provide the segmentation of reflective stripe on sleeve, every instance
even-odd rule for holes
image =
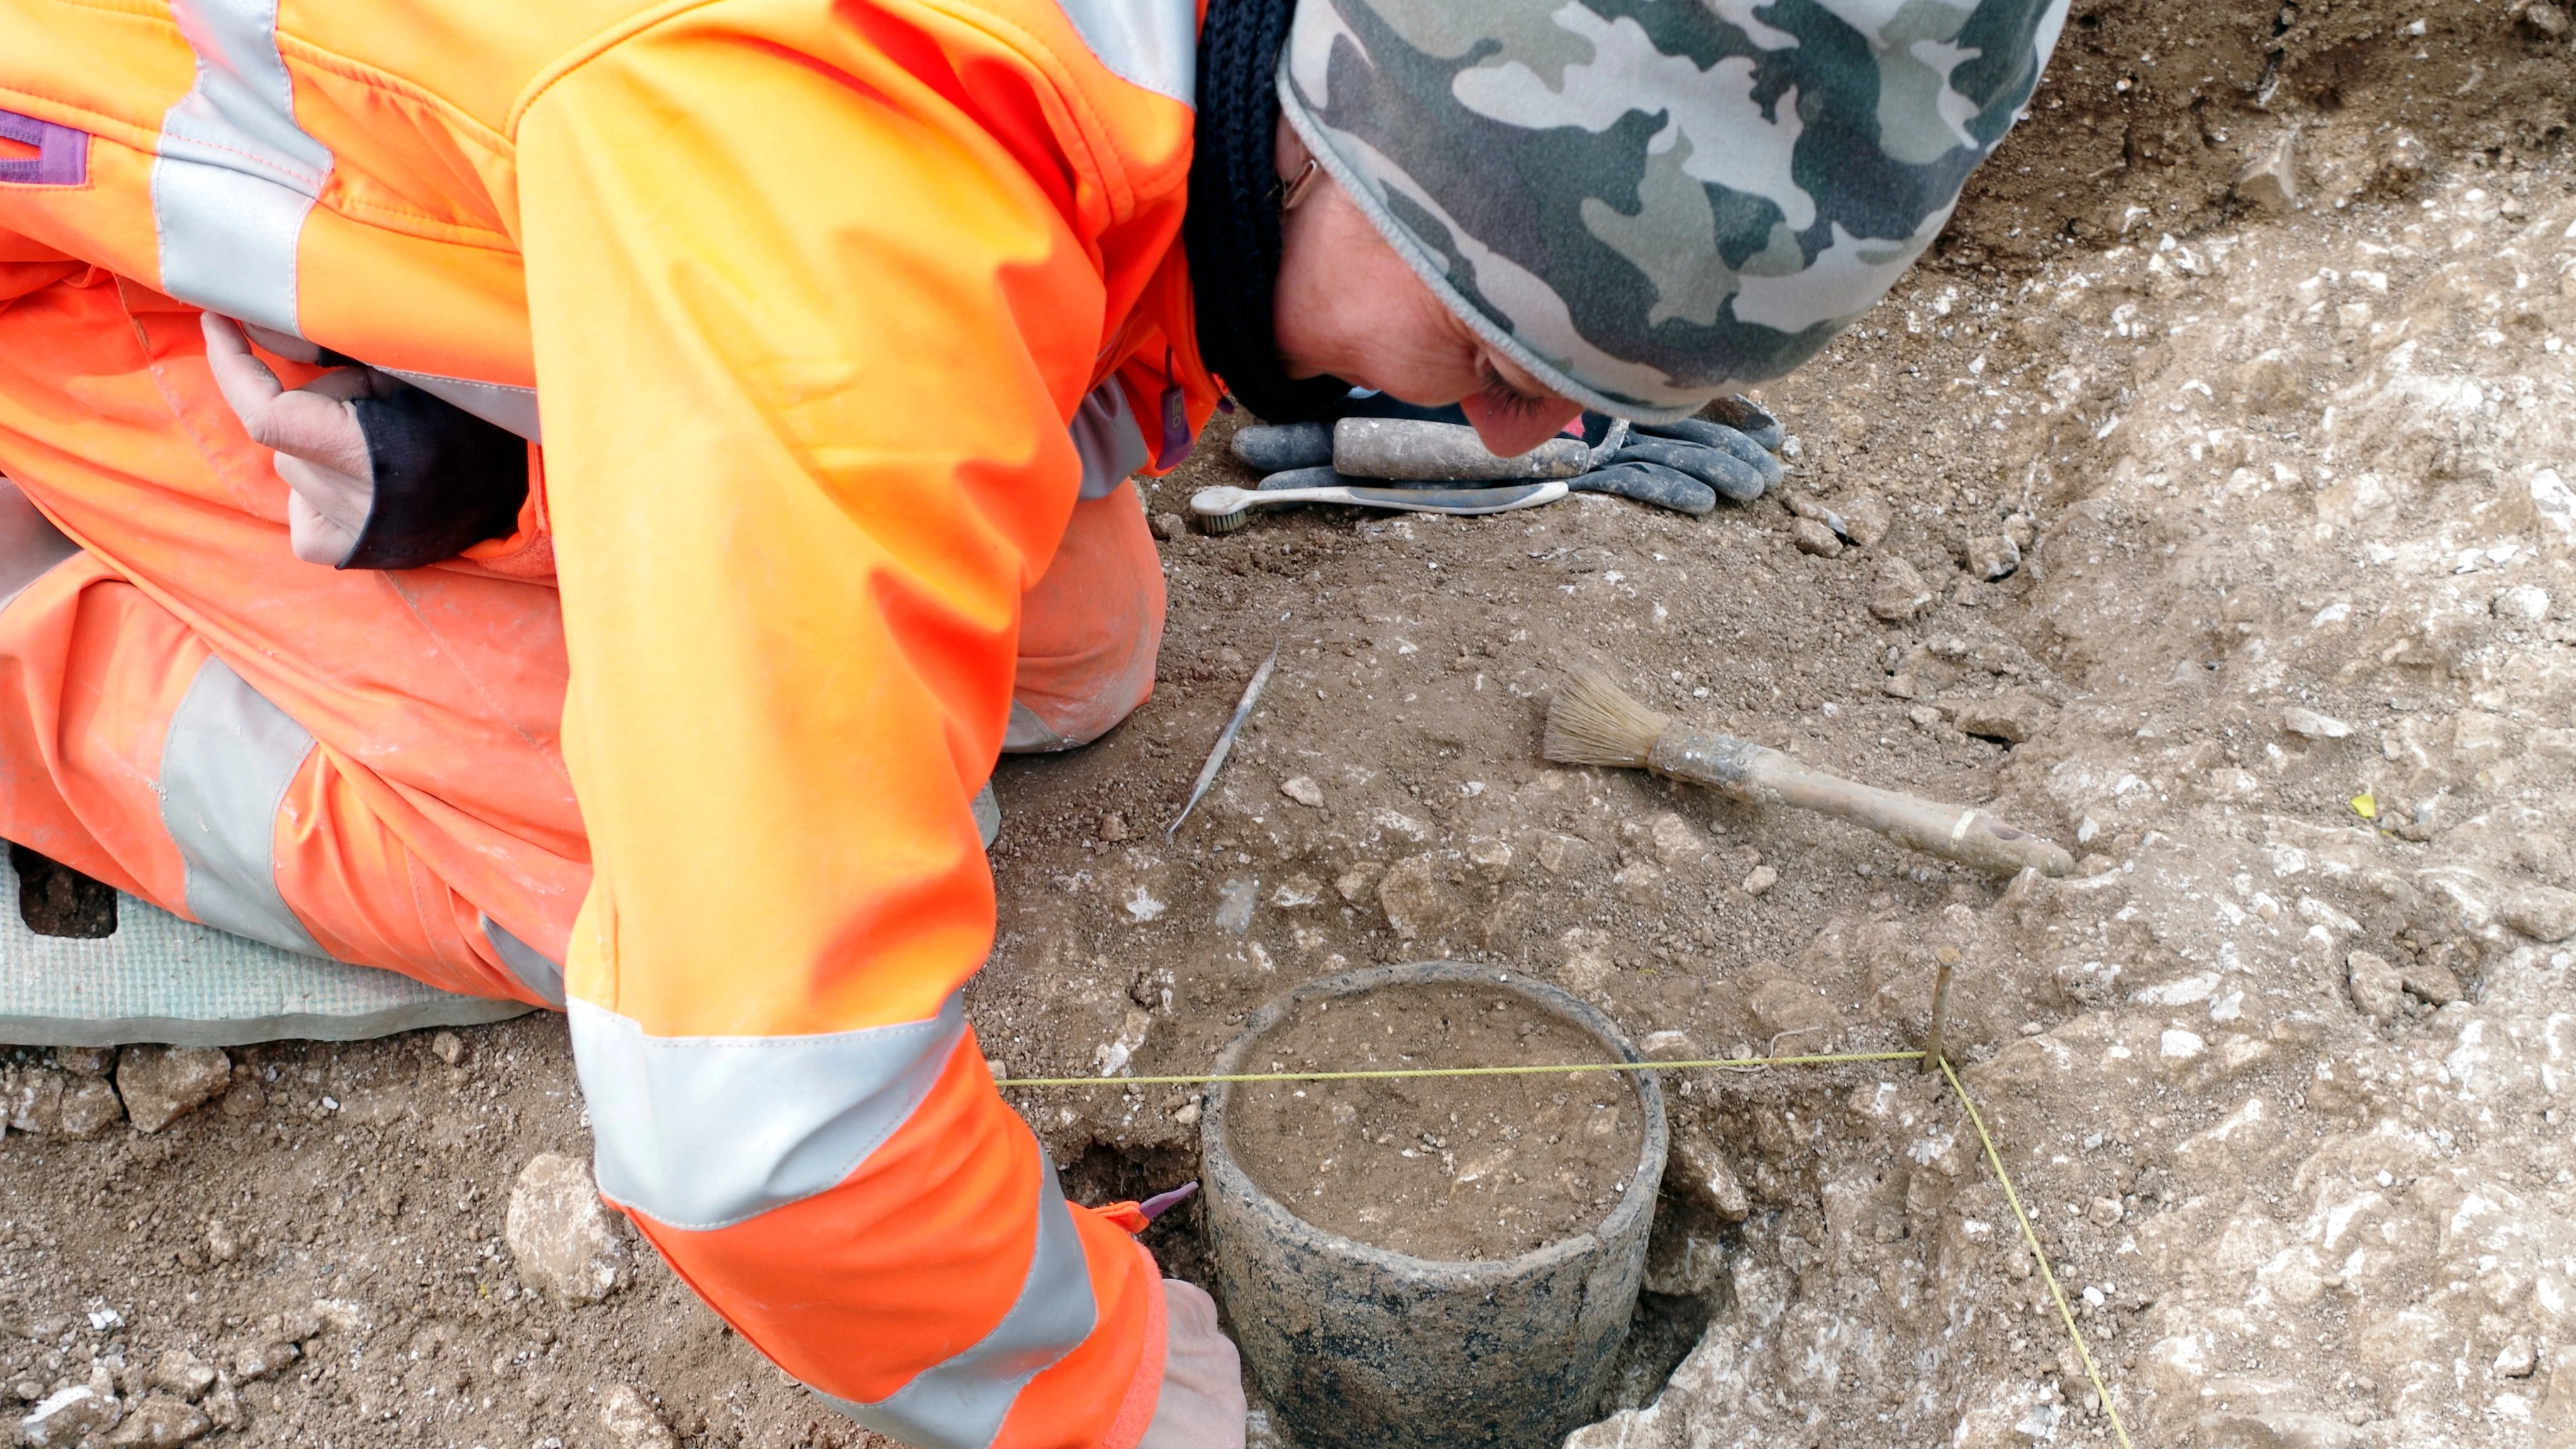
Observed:
[[[559,1009],[564,1007],[566,998],[561,965],[528,944],[486,914],[480,917],[480,927],[486,939],[507,968],[532,992]]]
[[[276,39],[276,0],[173,0],[172,11],[196,58],[196,84],[163,118],[152,187],[164,292],[212,310],[299,337],[298,244],[303,225],[333,166],[330,149],[300,128],[294,117],[293,85]]]
[[[304,224],[327,183],[336,161],[330,149],[295,120],[294,84],[277,40],[277,0],[173,0],[172,11],[197,60],[194,86],[164,114],[151,186],[164,292],[210,310],[301,338],[298,251]],[[442,400],[531,441],[539,441],[536,393],[527,387],[389,370]]]
[[[220,659],[209,657],[201,666],[169,725],[163,748],[159,784],[163,822],[185,864],[185,899],[189,912],[201,923],[286,950],[316,957],[327,956],[284,902],[276,880],[274,834],[281,801],[314,744],[311,734],[262,696]]]
[[[1194,108],[1199,9],[1194,0],[1059,0],[1065,14],[1103,67],[1134,85]]]
[[[966,1033],[961,995],[952,994],[934,1019],[827,1034],[772,1037],[655,1037],[616,1012],[575,999],[567,1007],[577,1070],[593,1122],[599,1188],[618,1203],[670,1226],[695,1231],[720,1229],[830,1189],[842,1181],[914,1113]]]
[[[60,531],[7,478],[0,478],[0,611],[45,573],[80,553],[80,547]]]
[[[924,1371],[890,1397],[869,1405],[819,1394],[865,1427],[924,1449],[984,1449],[995,1439],[1022,1387],[1080,1345],[1096,1326],[1098,1312],[1080,1239],[1053,1167],[1042,1159],[1036,1247],[1021,1290],[1007,1314],[983,1340],[944,1362]]]
[[[459,409],[532,442],[542,443],[537,396],[535,389],[386,368],[382,370]]]

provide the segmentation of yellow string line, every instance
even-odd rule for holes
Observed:
[[[997,1078],[997,1087],[1086,1087],[1278,1082],[1321,1082],[1359,1080],[1657,1071],[1727,1068],[1733,1069],[1921,1060],[1922,1051],[1898,1052],[1667,1061],[1368,1070],[1332,1072],[1289,1072],[1113,1077]]]
[[[997,1087],[1195,1086],[1222,1083],[1306,1082],[1689,1070],[1698,1069],[1746,1069],[1923,1060],[1921,1051],[1663,1061],[1369,1070],[1332,1072],[1286,1072],[1115,1077],[1001,1078]],[[1945,1057],[1936,1059],[1953,1092],[1966,1111],[2087,1374],[2122,1449],[2133,1449],[2127,1430],[2009,1174],[1972,1098]]]
[[[2050,1264],[2000,1155],[1974,1103],[1944,1056],[1938,1063],[1975,1128],[1988,1161],[2006,1195],[2027,1244],[2050,1291],[2098,1399],[2111,1422],[2121,1449],[2132,1449],[2127,1431],[2082,1333],[2077,1326],[2067,1298]]]

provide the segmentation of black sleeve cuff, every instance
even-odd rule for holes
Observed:
[[[525,440],[420,390],[407,387],[390,398],[361,398],[352,403],[370,456],[374,489],[370,512],[354,546],[337,568],[399,571],[446,560],[477,543],[511,535],[529,488]]]

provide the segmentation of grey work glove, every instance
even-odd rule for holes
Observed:
[[[1614,494],[1696,516],[1713,512],[1720,495],[1736,503],[1750,502],[1782,479],[1783,469],[1773,452],[1783,443],[1782,428],[1768,412],[1740,396],[1715,403],[1705,416],[1668,423],[1633,423],[1626,437],[1595,470],[1569,481],[1573,490]],[[1597,446],[1610,442],[1611,420],[1585,417],[1586,439]]]
[[[1248,1412],[1236,1347],[1219,1328],[1215,1301],[1202,1289],[1181,1280],[1165,1280],[1167,1343],[1164,1376],[1156,1411],[1136,1449],[1245,1449]]]

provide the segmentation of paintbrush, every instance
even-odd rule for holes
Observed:
[[[1910,847],[1995,874],[2013,875],[2028,867],[2050,877],[2068,875],[2074,864],[2067,851],[1974,808],[1944,803],[1857,783],[1811,769],[1784,753],[1723,734],[1677,722],[1638,703],[1597,671],[1583,670],[1558,692],[1549,712],[1542,753],[1555,763],[1642,768],[1666,777],[1703,785],[1750,802],[1798,807],[1849,821]]]

